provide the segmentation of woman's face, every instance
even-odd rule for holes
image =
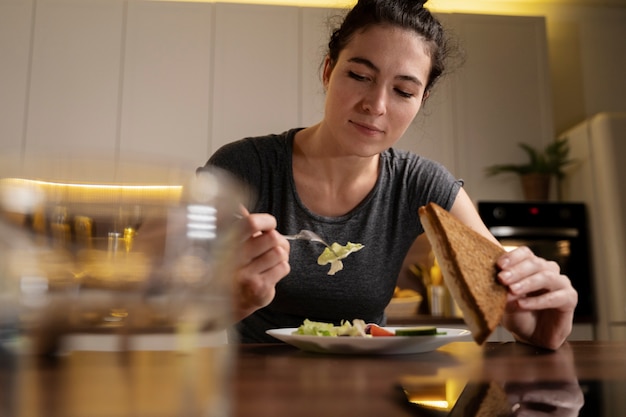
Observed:
[[[340,53],[334,67],[327,58],[324,67],[323,79],[326,92],[325,116],[323,124],[332,135],[335,142],[346,154],[362,156],[373,156],[392,146],[404,133],[420,109],[431,65],[426,42],[414,32],[390,26],[373,26],[365,31],[356,33],[352,39]]]

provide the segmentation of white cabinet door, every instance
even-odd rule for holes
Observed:
[[[455,74],[454,110],[458,149],[458,176],[466,180],[465,188],[474,200],[522,200],[522,195],[518,177],[505,175],[489,178],[484,176],[484,168],[495,163],[516,163],[526,161],[526,156],[516,143],[523,142],[542,147],[553,139],[553,133],[545,27],[544,18],[470,15],[452,15],[451,22],[467,54],[465,63]]]
[[[401,149],[412,151],[417,154],[441,163],[456,176],[458,170],[456,163],[457,158],[456,127],[452,105],[453,99],[454,85],[451,78],[444,78],[434,89],[431,96],[427,98],[415,119],[409,127],[406,133],[398,142],[395,147]]]
[[[23,148],[26,155],[58,151],[65,153],[96,151],[103,158],[125,157],[140,153],[194,160],[199,165],[221,145],[246,136],[281,132],[288,128],[315,124],[323,115],[324,94],[319,71],[330,32],[330,17],[341,14],[340,10],[239,4],[108,0],[42,0],[36,1],[0,0],[0,53],[15,58],[0,72],[0,131],[2,147]],[[543,18],[444,14],[439,16],[450,26],[466,51],[467,61],[439,84],[398,146],[442,162],[457,176],[466,180],[466,188],[474,200],[522,198],[516,176],[484,177],[484,167],[498,162],[521,162],[525,156],[516,144],[520,142],[542,145],[553,139],[546,53],[545,27]]]
[[[613,325],[609,326],[609,340],[618,341],[626,341],[626,327],[623,323],[618,325]]]
[[[512,17],[454,14],[442,14],[438,16],[457,41],[464,56],[459,65],[453,61],[451,71],[440,81],[424,104],[418,115],[396,147],[409,150],[442,163],[456,176],[465,180],[465,188],[474,200],[522,200],[521,188],[517,176],[485,178],[485,167],[497,163],[513,163],[525,161],[525,155],[516,143],[524,142],[543,147],[552,137],[551,105],[549,95],[545,24],[543,18]]]
[[[143,1],[129,2],[125,48],[121,122],[120,158],[131,157],[137,154],[145,154],[184,160],[195,159],[199,165],[209,155],[209,123],[212,64],[211,58],[213,5],[205,3],[186,3]]]
[[[115,157],[119,107],[122,35],[124,8],[124,0],[39,0],[37,4],[34,30],[32,68],[28,101],[28,120],[26,126],[26,155],[46,153],[57,151],[67,154],[95,151],[103,158]]]
[[[417,154],[441,163],[455,175],[458,171],[457,162],[457,139],[454,106],[455,78],[451,75],[445,75],[435,85],[430,95],[423,104],[418,114],[396,146],[398,148],[412,151]],[[450,14],[441,14],[437,16],[445,27],[449,26]]]
[[[256,136],[271,133],[279,133],[298,124],[298,103],[299,45],[298,40],[299,12],[297,7],[226,4],[216,4],[214,74],[212,137],[212,152],[224,144],[248,136]]]
[[[0,66],[0,150],[3,155],[11,154],[15,156],[20,156],[23,141],[25,117],[26,95],[28,81],[33,0],[0,0],[0,55],[2,62]]]
[[[322,79],[323,62],[328,49],[327,45],[331,32],[334,28],[330,22],[331,18],[340,12],[336,9],[314,8],[301,8],[301,28],[300,65],[301,69],[300,76],[299,107],[301,111],[299,121],[299,126],[307,127],[317,123],[323,118],[325,95]]]

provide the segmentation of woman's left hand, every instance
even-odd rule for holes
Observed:
[[[498,274],[498,280],[508,288],[508,295],[503,324],[518,340],[551,349],[558,349],[563,343],[572,330],[573,313],[578,301],[578,295],[567,276],[561,274],[559,266],[556,262],[546,260],[537,256],[527,247],[520,247],[505,254],[498,259],[497,264],[501,270]]]

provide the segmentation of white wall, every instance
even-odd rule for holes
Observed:
[[[626,7],[588,7],[578,6],[558,7],[535,6],[544,10],[542,14],[546,16],[553,96],[555,129],[557,133],[561,133],[582,121],[600,112],[615,112],[626,111],[626,29]]]
[[[454,2],[454,9],[465,12],[479,12],[487,10],[495,14],[511,15],[542,16],[546,18],[551,75],[552,97],[555,133],[561,133],[597,113],[626,111],[626,59],[626,6],[581,5],[575,1],[547,2],[523,2],[511,0],[497,2],[489,0],[475,0],[470,2]],[[432,8],[440,6],[436,0],[432,0]]]

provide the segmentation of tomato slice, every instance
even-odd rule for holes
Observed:
[[[370,324],[369,327],[369,333],[374,337],[378,337],[395,336],[395,333],[381,327],[375,324]]]

